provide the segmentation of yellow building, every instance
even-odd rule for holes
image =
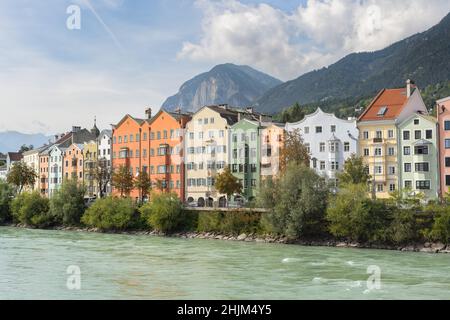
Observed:
[[[84,158],[84,183],[86,187],[86,196],[91,197],[98,197],[98,184],[95,178],[94,172],[97,166],[98,154],[98,144],[96,140],[92,140],[84,143],[84,150],[83,154]]]
[[[399,138],[400,140],[398,125],[415,112],[426,114],[428,113],[419,91],[408,81],[406,88],[394,89],[384,89],[377,95],[358,120],[358,128],[360,133],[359,146],[359,152],[362,157],[369,168],[369,172],[372,177],[370,190],[373,196],[380,198],[389,198],[390,192],[397,191],[399,184],[399,176],[402,166],[399,162]]]

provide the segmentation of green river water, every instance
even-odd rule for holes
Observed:
[[[407,253],[393,251],[310,247],[211,240],[166,238],[143,236],[33,230],[5,227],[0,227],[0,299],[450,299],[450,254]],[[69,266],[77,266],[81,272],[80,277],[81,289],[69,291],[67,284]],[[367,284],[369,266],[377,266],[380,271],[380,288],[369,288]]]

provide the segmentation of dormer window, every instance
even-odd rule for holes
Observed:
[[[378,112],[377,115],[378,116],[383,117],[386,113],[388,109],[386,106],[385,107],[381,107]]]

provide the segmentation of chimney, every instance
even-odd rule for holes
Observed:
[[[149,108],[145,110],[145,113],[147,117],[147,119],[151,119],[152,117],[152,110],[153,109]]]
[[[241,112],[238,112],[238,123],[241,119]]]
[[[414,81],[413,81],[409,79],[407,81],[406,91],[407,89],[407,98],[409,98],[410,97],[412,93],[412,89],[416,86],[414,86]]]

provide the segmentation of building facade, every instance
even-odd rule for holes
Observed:
[[[112,130],[103,130],[100,134],[98,141],[98,160],[102,164],[100,165],[104,166],[110,173],[112,168],[112,155],[111,151],[112,145]],[[105,186],[103,192],[104,195],[110,195],[112,190],[111,185],[111,180]],[[99,192],[100,194],[100,189]]]
[[[439,161],[440,181],[440,185],[439,192],[441,197],[445,196],[446,193],[449,192],[450,184],[450,97],[448,97],[437,101],[436,106],[437,112],[437,117],[439,132]]]
[[[71,179],[77,180],[82,183],[84,180],[84,156],[83,152],[84,148],[84,144],[72,144],[65,150],[63,159],[64,167],[63,172],[64,170],[64,178],[67,180],[73,180]]]
[[[285,125],[277,123],[270,123],[266,124],[263,124],[260,129],[260,153],[261,157],[260,162],[261,170],[261,181],[270,177],[274,178],[278,176],[280,172],[280,158],[284,140],[285,136]]]
[[[291,132],[295,130],[299,130],[305,145],[309,150],[311,159],[310,163],[310,167],[315,170],[318,174],[326,178],[329,182],[331,186],[337,187],[337,173],[343,170],[345,161],[353,154],[358,154],[358,141],[359,133],[356,123],[356,119],[348,120],[339,119],[333,114],[323,112],[319,107],[313,114],[306,115],[304,119],[296,123],[286,123],[286,130]]]
[[[58,145],[53,145],[49,150],[48,155],[49,159],[48,164],[49,173],[48,174],[48,197],[52,197],[55,193],[61,187],[63,180],[63,163],[65,148],[57,146]]]
[[[230,132],[231,137],[229,151],[230,158],[229,163],[231,171],[239,180],[242,186],[242,195],[246,201],[251,201],[255,199],[260,185],[261,170],[260,165],[261,140],[260,136],[261,130],[261,122],[244,118],[232,126]]]
[[[437,129],[437,122],[435,118],[417,113],[416,112],[399,124],[399,166],[398,170],[399,180],[399,189],[407,191],[413,195],[420,193],[424,195],[427,200],[438,198],[439,194],[438,146],[437,139],[438,130]]]
[[[50,158],[49,153],[51,149],[51,146],[50,146],[40,152],[39,157],[39,189],[42,196],[49,197],[49,164]]]
[[[84,143],[83,148],[83,161],[84,165],[83,172],[84,170],[83,177],[84,184],[86,188],[86,196],[90,198],[96,198],[99,192],[98,188],[98,184],[95,173],[97,167],[98,161],[98,145],[97,140],[93,140]]]
[[[195,203],[200,207],[204,207],[223,206],[226,202],[226,195],[220,193],[214,188],[216,175],[221,173],[228,164],[228,156],[229,136],[231,126],[238,121],[238,112],[224,105],[222,106],[207,106],[200,109],[192,116],[192,120],[186,124],[185,143],[184,149],[186,153],[185,157],[186,167],[185,181],[186,185],[186,199],[188,203]]]
[[[406,88],[394,89],[384,89],[379,93],[362,114],[359,118],[357,124],[359,131],[359,151],[364,161],[369,166],[369,172],[372,177],[371,191],[372,197],[383,198],[390,198],[390,192],[397,191],[399,184],[399,180],[398,169],[400,165],[398,156],[399,150],[399,138],[398,125],[413,114],[417,112],[428,114],[427,109],[423,101],[419,90],[408,81]]]
[[[23,162],[30,168],[35,172],[36,176],[35,184],[31,187],[27,187],[26,191],[35,191],[39,190],[39,186],[40,182],[39,178],[39,164],[40,156],[39,158],[40,149],[35,149],[23,153]]]

